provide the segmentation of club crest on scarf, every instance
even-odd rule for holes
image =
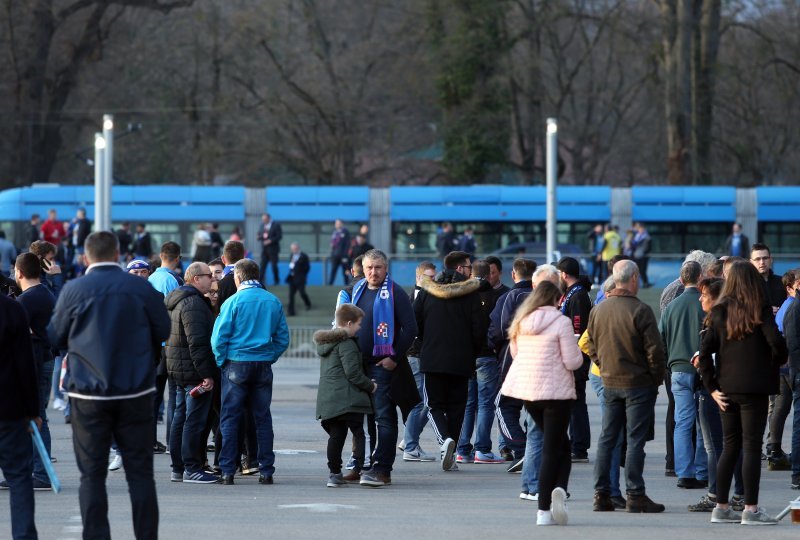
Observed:
[[[393,282],[387,273],[372,307],[375,338],[372,354],[377,357],[391,356],[395,354],[393,346],[394,336],[394,311]],[[363,292],[367,286],[367,280],[363,279],[354,286],[351,303],[357,304]]]

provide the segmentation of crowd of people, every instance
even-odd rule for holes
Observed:
[[[369,488],[390,487],[398,447],[406,462],[438,462],[448,475],[467,464],[505,464],[507,472],[521,472],[520,499],[538,503],[537,525],[566,525],[572,463],[588,463],[591,434],[586,399],[587,381],[600,400],[602,420],[594,465],[594,511],[662,512],[665,507],[649,498],[643,477],[646,441],[654,439],[656,398],[663,383],[669,396],[666,475],[677,477],[677,488],[708,490],[688,511],[709,511],[711,523],[777,524],[758,502],[762,456],[770,470],[791,471],[791,488],[800,489],[800,306],[800,270],[776,277],[768,245],[734,240],[740,256],[721,257],[695,250],[686,257],[677,280],[662,291],[660,320],[637,296],[644,280],[641,260],[619,253],[605,261],[607,277],[592,301],[593,277],[582,275],[579,262],[570,256],[545,266],[520,256],[509,271],[514,287],[503,285],[503,262],[494,256],[478,259],[466,250],[449,250],[438,267],[430,260],[419,265],[411,294],[391,278],[387,254],[371,247],[356,255],[341,246],[366,248],[366,230],[354,244],[339,221],[331,239],[332,252],[348,276],[335,301],[334,325],[314,334],[320,366],[316,413],[327,436],[327,487],[356,483]],[[158,510],[152,455],[169,451],[172,482],[233,485],[237,474],[258,474],[259,484],[273,484],[272,364],[289,348],[287,316],[295,313],[295,293],[310,307],[304,286],[309,259],[292,243],[289,281],[292,291],[287,311],[263,283],[269,263],[279,282],[273,254],[282,238],[280,225],[264,215],[262,265],[247,258],[241,240],[227,240],[215,260],[196,260],[182,269],[180,245],[171,241],[161,244],[156,265],[143,253],[123,254],[118,232],[86,233],[76,257],[83,277],[66,282],[54,261],[58,247],[38,237],[14,262],[14,279],[2,279],[0,463],[11,498],[13,538],[35,538],[33,491],[51,489],[44,465],[24,436],[33,419],[50,451],[47,406],[53,389],[70,419],[81,485],[79,494],[84,537],[109,537],[105,483],[107,471],[126,468],[137,538],[157,537]],[[430,423],[439,455],[424,452],[420,438],[426,423]],[[794,405],[791,454],[782,449],[784,424]],[[166,445],[157,440],[157,418],[165,407]],[[353,434],[349,460],[342,457],[348,430]],[[490,439],[495,419],[501,433],[495,447]],[[128,245],[143,245],[144,227]],[[760,450],[768,426],[766,455]]]

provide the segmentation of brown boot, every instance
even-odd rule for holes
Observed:
[[[343,476],[343,480],[347,483],[351,483],[358,484],[360,481],[360,471],[352,470],[347,474]]]
[[[637,495],[629,494],[627,501],[626,511],[630,513],[659,513],[665,511],[665,506],[661,504],[656,503],[650,499],[645,493]]]
[[[607,512],[614,511],[615,509],[613,502],[611,498],[610,493],[598,491],[594,493],[593,511],[598,512]]]

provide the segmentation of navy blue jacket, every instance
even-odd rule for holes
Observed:
[[[37,417],[39,413],[39,403],[37,375],[27,316],[23,307],[18,302],[0,295],[0,422],[13,421]]]
[[[147,281],[124,272],[116,263],[92,265],[84,276],[67,283],[59,296],[49,329],[50,338],[54,347],[68,351],[67,374],[64,385],[70,397],[101,400],[133,398],[155,391],[155,366],[152,360],[160,343],[169,337],[170,321],[162,296]]]
[[[501,378],[504,379],[505,375],[510,367],[512,359],[508,351],[508,344],[507,331],[519,306],[532,291],[532,280],[525,280],[516,283],[512,289],[498,299],[491,313],[488,332],[488,342],[497,355],[501,365]]]

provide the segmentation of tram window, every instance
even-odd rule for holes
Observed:
[[[698,249],[714,253],[718,252],[726,239],[730,225],[726,223],[645,223],[651,238],[651,254],[682,254]]]
[[[311,223],[305,223],[285,222],[281,224],[283,235],[282,245],[281,249],[287,253],[292,242],[297,242],[305,253],[312,254],[320,253],[320,239],[317,224]],[[326,242],[325,247],[328,247]]]
[[[772,254],[796,254],[800,253],[800,223],[793,222],[760,223],[759,241],[768,245]]]

